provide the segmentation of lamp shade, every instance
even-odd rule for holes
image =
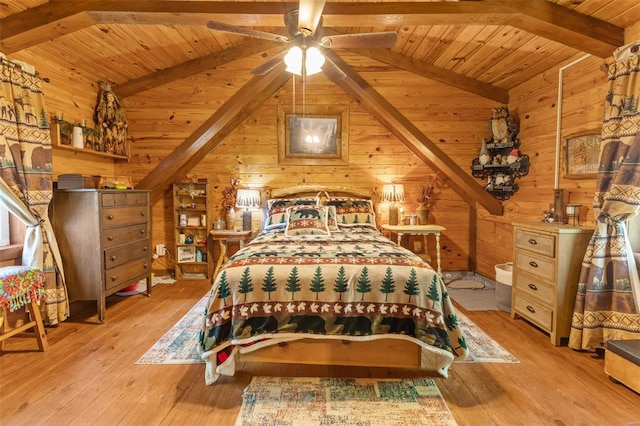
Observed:
[[[382,186],[382,191],[381,202],[388,202],[392,203],[403,202],[405,201],[404,188],[402,184],[386,184]]]
[[[259,208],[260,204],[260,194],[259,190],[255,189],[238,189],[236,197],[236,207],[248,209],[255,209]]]
[[[302,65],[304,60],[305,69],[305,73],[307,76],[315,74],[321,71],[321,67],[324,65],[325,59],[321,52],[316,47],[302,48],[298,46],[293,46],[287,53],[285,56],[284,61],[287,66],[286,71],[298,75],[302,75]]]

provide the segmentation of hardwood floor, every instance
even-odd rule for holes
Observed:
[[[11,338],[0,356],[0,425],[205,425],[232,425],[240,408],[242,391],[255,375],[383,377],[408,377],[420,374],[403,370],[244,363],[235,377],[223,377],[211,387],[204,384],[204,365],[135,365],[136,361],[210,289],[208,283],[183,281],[172,285],[159,285],[153,288],[153,296],[110,297],[107,301],[106,323],[98,324],[95,303],[72,304],[72,317],[57,327],[48,329],[49,351],[38,353],[35,339]],[[640,395],[622,385],[613,383],[603,371],[604,361],[593,354],[577,352],[565,347],[552,347],[547,335],[521,320],[513,320],[502,311],[464,312],[484,330],[520,360],[520,364],[454,364],[447,379],[437,378],[436,382],[458,423],[466,425],[640,425]]]

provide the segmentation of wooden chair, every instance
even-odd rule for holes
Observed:
[[[16,335],[36,337],[40,351],[44,351],[48,348],[48,344],[39,306],[38,301],[44,294],[45,274],[37,268],[18,266],[0,267],[0,306],[3,316],[0,328],[0,350],[4,350],[4,340]],[[30,320],[12,329],[8,323],[9,312],[28,308]],[[34,333],[23,333],[30,328],[34,328]]]

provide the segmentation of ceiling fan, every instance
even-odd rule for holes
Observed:
[[[288,36],[260,31],[213,21],[207,22],[207,27],[212,30],[274,41],[288,44],[287,48],[266,62],[252,70],[252,74],[262,75],[267,73],[284,61],[288,66],[287,71],[300,75],[309,75],[319,71],[323,64],[331,66],[330,72],[344,75],[340,69],[321,53],[323,48],[390,48],[395,45],[398,34],[394,31],[327,35],[323,36],[322,15],[326,0],[300,0],[298,9],[291,10],[284,15],[284,23],[287,30]],[[294,62],[298,65],[297,69],[290,64]],[[318,61],[313,63],[314,58]]]

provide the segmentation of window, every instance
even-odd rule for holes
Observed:
[[[9,213],[7,209],[2,205],[0,205],[0,247],[3,246],[9,245],[10,241],[9,222]]]

